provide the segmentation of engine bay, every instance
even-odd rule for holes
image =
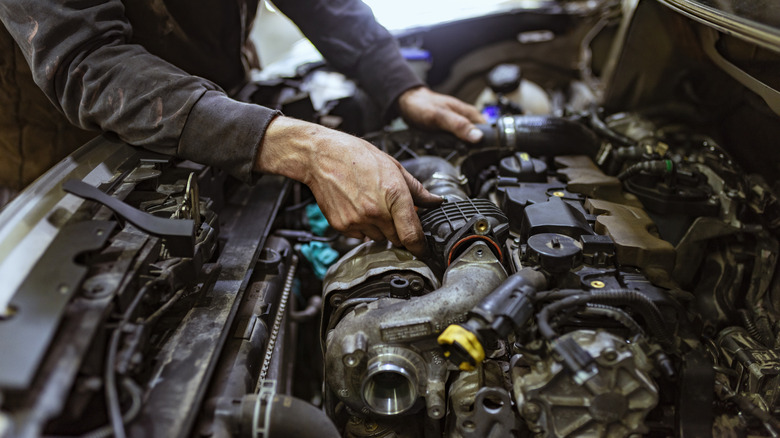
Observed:
[[[480,144],[469,145],[448,134],[422,131],[397,122],[384,127],[354,99],[314,109],[301,86],[328,67],[317,65],[253,94],[273,91],[284,112],[355,132],[396,159],[431,192],[446,199],[439,207],[418,210],[429,254],[421,259],[390,243],[351,239],[329,228],[307,186],[267,174],[254,186],[243,185],[216,169],[139,150],[106,135],[86,145],[2,211],[0,277],[12,290],[0,304],[0,436],[401,437],[596,437],[778,436],[780,429],[780,284],[776,273],[780,219],[773,134],[780,126],[764,104],[703,59],[712,29],[677,15],[655,1],[604,2],[471,19],[399,35],[400,45],[420,44],[445,65],[427,65],[430,84],[478,105],[487,119]],[[701,48],[677,47],[652,69],[639,57],[644,40],[642,28],[660,27],[700,36]],[[448,29],[485,28],[510,19],[511,42],[485,32],[489,44],[436,51]],[[682,69],[677,51],[693,51],[702,56]],[[517,44],[542,44],[508,60],[505,54]],[[722,37],[721,51],[739,54],[739,44]]]

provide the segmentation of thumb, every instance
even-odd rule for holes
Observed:
[[[416,206],[427,208],[435,207],[439,205],[443,202],[443,198],[437,195],[431,194],[428,190],[423,187],[422,183],[415,178],[407,171],[401,167],[401,170],[406,183],[410,191],[411,196]]]

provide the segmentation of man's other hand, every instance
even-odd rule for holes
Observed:
[[[408,122],[415,126],[430,129],[438,129],[448,131],[454,134],[459,138],[470,143],[475,143],[481,140],[483,133],[473,125],[477,123],[486,123],[485,119],[476,108],[453,97],[434,92],[425,87],[417,87],[404,92],[398,99],[398,106],[402,116]]]
[[[348,236],[358,238],[368,237],[374,240],[388,240],[396,245],[405,247],[414,254],[420,256],[425,252],[424,236],[414,206],[430,207],[438,205],[443,199],[430,193],[394,159],[362,139],[314,124],[280,116],[273,120],[266,131],[255,165],[257,171],[280,174],[304,183],[311,189],[320,207],[331,226]]]

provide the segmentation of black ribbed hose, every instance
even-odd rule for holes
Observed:
[[[595,156],[598,151],[600,143],[596,135],[582,123],[568,118],[544,116],[509,116],[500,118],[494,125],[476,125],[483,133],[482,144],[488,146],[496,146],[502,149],[526,152],[534,156],[583,155]]]

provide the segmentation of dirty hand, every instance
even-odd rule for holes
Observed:
[[[331,226],[348,236],[358,238],[368,237],[375,240],[388,240],[399,246],[403,246],[416,255],[421,256],[425,251],[424,238],[419,220],[414,209],[414,205],[429,207],[437,205],[443,200],[439,197],[431,194],[394,159],[362,139],[314,124],[281,116],[273,120],[266,131],[255,165],[257,171],[280,174],[304,183],[311,189],[320,207]]]
[[[404,92],[398,99],[398,107],[404,119],[413,125],[430,129],[439,129],[451,132],[464,141],[475,143],[481,140],[483,133],[473,125],[477,123],[486,123],[485,119],[476,108],[453,97],[434,92],[424,87],[417,87]]]

